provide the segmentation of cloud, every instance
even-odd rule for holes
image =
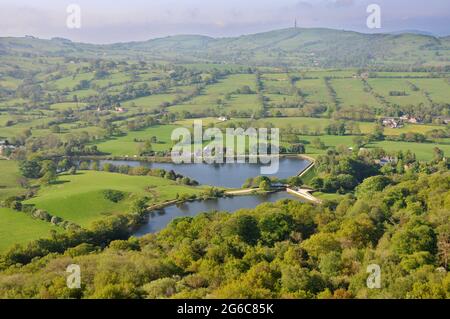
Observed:
[[[334,3],[335,6],[338,7],[350,7],[354,5],[355,4],[354,0],[335,0]]]
[[[392,29],[397,28],[443,30],[450,34],[450,0],[427,0],[427,5],[423,5],[423,0],[313,0],[209,0],[119,0],[115,1],[101,0],[59,0],[42,0],[38,2],[30,0],[0,0],[2,3],[0,13],[0,36],[21,36],[28,34],[43,37],[63,36],[80,41],[106,42],[140,40],[161,36],[177,34],[195,33],[213,36],[230,36],[251,33],[292,26],[295,18],[301,27],[324,27],[353,30],[366,32],[367,4],[375,2],[381,5],[384,24]],[[68,30],[65,25],[66,17],[66,6],[73,2],[79,3],[82,9],[82,30]]]

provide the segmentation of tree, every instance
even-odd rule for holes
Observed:
[[[136,200],[132,203],[131,212],[137,214],[142,215],[146,213],[147,211],[147,206],[148,198],[144,197]]]
[[[356,195],[358,198],[367,197],[371,197],[377,193],[380,192],[387,186],[391,183],[391,179],[389,177],[383,176],[379,175],[381,176],[376,176],[370,177],[364,180],[356,189]]]
[[[268,180],[264,180],[260,182],[259,187],[262,190],[266,191],[270,190],[271,187],[270,182],[266,181]]]
[[[69,174],[72,175],[76,175],[77,171],[76,167],[74,166],[72,166],[69,171]]]
[[[298,176],[293,176],[295,177],[290,177],[287,181],[288,185],[291,187],[299,187],[303,185],[303,183],[302,179]]]
[[[392,240],[393,250],[401,256],[412,254],[416,252],[425,251],[435,254],[437,250],[437,240],[436,235],[432,227],[419,218],[414,218],[392,236]]]
[[[58,165],[58,170],[61,171],[65,171],[70,167],[69,165],[69,161],[66,159],[62,159],[64,160],[59,161],[57,167]]]
[[[140,150],[140,155],[143,156],[148,155],[152,155],[153,153],[153,148],[151,142],[148,140],[146,140],[142,145],[141,143]]]
[[[62,131],[61,130],[60,126],[56,125],[54,125],[50,127],[50,131],[53,133],[58,134]]]
[[[311,145],[315,148],[321,150],[322,150],[326,149],[326,145],[319,139],[321,138],[315,138],[311,141]]]
[[[364,146],[367,142],[366,138],[362,136],[355,136],[353,139],[353,143],[358,149]]]
[[[40,180],[42,184],[47,185],[49,185],[55,182],[57,178],[57,177],[56,173],[52,170],[48,170],[48,171],[44,173]]]
[[[225,226],[224,233],[228,236],[236,235],[240,237],[240,239],[249,244],[252,245],[256,244],[260,237],[260,232],[258,226],[258,222],[255,217],[248,215],[235,215],[229,220]]]
[[[377,124],[374,129],[374,132],[372,134],[372,139],[377,141],[384,140],[385,138],[384,132],[384,128],[382,124]]]
[[[344,246],[348,246],[360,248],[367,246],[371,243],[375,243],[377,240],[376,226],[367,214],[360,214],[356,217],[350,218],[344,221],[340,230],[338,234],[339,235]]]
[[[302,242],[300,246],[307,251],[309,255],[318,258],[323,255],[327,254],[331,252],[337,252],[341,251],[341,246],[339,242],[333,233],[320,232],[313,235],[308,239]]]
[[[436,147],[433,150],[434,156],[434,160],[437,164],[437,162],[441,162],[444,158],[444,153],[440,148]]]
[[[36,160],[32,160],[28,161],[24,161],[19,164],[19,168],[22,175],[27,178],[37,178],[41,177],[41,170],[42,168],[40,163]]]
[[[292,153],[299,154],[304,154],[306,152],[304,144],[297,143],[295,144],[291,144],[290,148]]]

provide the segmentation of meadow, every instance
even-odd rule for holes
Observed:
[[[399,141],[376,141],[368,144],[364,147],[369,149],[376,148],[381,148],[389,152],[404,151],[410,150],[412,152],[416,154],[416,158],[421,161],[428,161],[432,160],[434,155],[433,150],[436,146],[445,152],[445,154],[450,154],[450,144],[428,143],[401,142]],[[308,136],[299,136],[300,140],[306,143],[306,154],[315,157],[326,153],[326,149],[323,150],[315,148],[310,144],[314,139],[319,138],[324,143],[326,147],[337,147],[341,145],[348,147],[355,147],[353,140],[355,136],[340,136],[325,135],[316,137]]]
[[[112,137],[105,141],[98,141],[96,144],[100,151],[113,156],[126,156],[133,157],[139,155],[139,148],[143,141],[150,140],[152,136],[157,136],[157,143],[152,143],[152,149],[155,151],[166,151],[171,149],[172,145],[171,137],[172,131],[178,127],[174,125],[158,125],[138,131],[129,131],[126,135],[118,137]]]
[[[19,182],[20,176],[18,165],[17,161],[7,160],[0,160],[0,201],[10,196],[17,195],[22,193],[25,191],[21,187]]]
[[[50,237],[52,231],[63,231],[62,229],[47,222],[31,218],[24,213],[15,211],[7,208],[0,208],[0,253],[3,252],[15,244],[24,244],[35,239]]]
[[[199,194],[203,188],[183,186],[169,180],[157,177],[147,176],[132,176],[116,173],[92,171],[81,171],[75,175],[61,175],[55,184],[42,188],[35,197],[25,202],[27,204],[33,204],[36,208],[43,209],[54,215],[75,223],[83,227],[88,227],[94,221],[110,215],[130,212],[130,206],[133,200],[143,197],[149,197],[148,205],[156,204],[175,199],[177,194]],[[104,194],[106,190],[122,191],[126,195],[122,200],[116,203],[106,198]]]

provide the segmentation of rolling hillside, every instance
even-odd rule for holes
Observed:
[[[313,29],[291,28],[229,38],[214,38],[196,35],[179,35],[139,42],[121,43],[109,45],[99,45],[76,43],[60,38],[49,40],[43,40],[31,37],[21,38],[0,38],[0,55],[21,55],[34,56],[39,55],[85,57],[134,57],[183,63],[200,62],[230,63],[252,65],[303,67],[362,67],[374,65],[391,66],[450,66],[450,37],[440,38],[427,35],[406,33],[402,34],[366,34],[354,32],[319,28]]]

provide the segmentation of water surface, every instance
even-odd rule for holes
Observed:
[[[263,195],[239,196],[224,198],[220,198],[202,201],[186,202],[182,204],[169,206],[165,208],[151,213],[149,217],[148,222],[135,232],[133,235],[139,237],[149,233],[154,233],[164,228],[174,219],[180,217],[194,216],[203,212],[222,211],[234,212],[243,208],[254,208],[259,205],[266,202],[275,202],[279,200],[287,198],[297,200],[302,200],[298,197],[296,197],[285,192],[279,192]]]
[[[175,172],[194,179],[203,185],[219,186],[229,188],[241,188],[247,178],[259,176],[261,175],[260,169],[262,165],[249,163],[241,164],[236,163],[232,164],[185,164],[163,163],[154,163],[135,161],[126,161],[102,160],[99,164],[110,163],[115,165],[144,166],[151,168],[161,168],[167,170],[174,170]],[[307,167],[310,162],[300,158],[286,157],[279,160],[279,171],[273,175],[267,175],[270,177],[286,178],[297,175]]]

